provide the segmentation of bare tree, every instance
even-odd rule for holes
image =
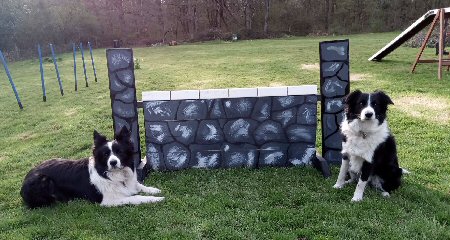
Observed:
[[[271,0],[265,0],[265,9],[264,26],[264,33],[267,35],[269,31],[269,27],[268,23],[269,19],[270,1]]]

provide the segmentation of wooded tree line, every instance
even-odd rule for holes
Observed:
[[[19,58],[33,53],[37,43],[46,44],[50,42],[64,50],[69,50],[70,43],[91,41],[98,47],[112,46],[112,39],[120,39],[125,46],[138,45],[148,45],[173,41],[198,41],[230,38],[233,33],[244,39],[253,38],[275,37],[284,35],[337,34],[402,30],[430,9],[450,6],[450,0],[0,0],[0,49],[8,53],[9,58]]]

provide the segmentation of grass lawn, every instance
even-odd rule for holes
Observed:
[[[144,183],[162,189],[166,201],[158,204],[107,208],[81,201],[35,210],[24,209],[19,193],[23,178],[32,167],[43,160],[55,157],[78,158],[89,156],[91,149],[93,128],[112,137],[112,123],[105,55],[105,49],[94,50],[99,82],[94,83],[92,69],[88,68],[90,87],[85,89],[80,53],[78,64],[79,91],[75,93],[71,54],[62,54],[59,66],[66,96],[61,97],[52,63],[45,63],[47,102],[42,102],[42,97],[38,59],[33,59],[9,64],[25,110],[19,110],[3,68],[0,72],[0,239],[199,239],[243,239],[450,239],[450,72],[444,72],[442,81],[437,80],[437,65],[419,65],[415,74],[408,73],[418,49],[400,48],[378,63],[366,61],[370,56],[395,37],[395,33],[344,36],[337,36],[332,39],[350,38],[352,88],[367,91],[382,89],[392,96],[395,105],[390,108],[390,126],[397,139],[400,163],[413,173],[405,178],[404,185],[386,200],[372,189],[367,189],[365,199],[359,203],[350,203],[354,186],[338,190],[332,188],[339,168],[333,167],[333,177],[325,180],[312,167],[216,170],[188,170],[176,172],[153,173]],[[242,41],[234,43],[214,42],[167,47],[135,49],[135,57],[140,59],[141,69],[136,70],[137,86],[139,99],[143,90],[194,89],[319,84],[318,43],[332,37],[322,38],[292,38],[268,40]],[[434,49],[428,49],[426,55],[433,58]]]

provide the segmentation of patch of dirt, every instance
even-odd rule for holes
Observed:
[[[275,87],[286,86],[286,84],[278,82],[271,82],[269,85],[269,87]]]
[[[411,116],[416,118],[420,118],[437,124],[444,125],[450,124],[450,103],[448,99],[438,97],[434,97],[423,95],[417,96],[405,96],[394,100],[394,107],[399,110]]]
[[[65,117],[66,116],[72,116],[76,114],[78,112],[77,109],[73,108],[71,108],[67,110],[64,112]]]
[[[372,75],[371,74],[361,73],[350,73],[350,81],[361,81],[366,80],[372,78]]]
[[[315,71],[319,71],[320,69],[320,65],[319,63],[316,63],[312,64],[303,64],[301,65],[301,69],[306,70]]]
[[[16,138],[23,141],[35,138],[37,135],[31,132],[24,132],[22,133],[21,133],[17,135],[16,134]]]
[[[0,156],[0,162],[6,160],[6,157],[2,156]]]

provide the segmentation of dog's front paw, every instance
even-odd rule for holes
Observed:
[[[152,194],[152,195],[161,193],[161,190],[156,188],[150,187],[145,187],[144,190],[145,193]]]
[[[166,198],[164,197],[148,197],[149,199],[148,203],[160,202],[164,200]]]
[[[358,202],[362,200],[364,198],[361,196],[352,196],[354,197],[350,200],[353,202]]]
[[[341,189],[346,185],[341,183],[336,183],[333,187],[333,188],[337,189]]]
[[[390,197],[390,194],[387,192],[383,192],[380,194],[384,197]]]

